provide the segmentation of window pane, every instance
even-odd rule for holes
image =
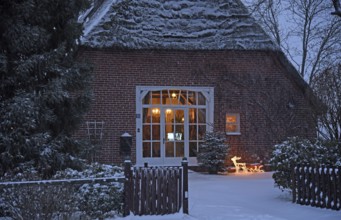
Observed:
[[[152,104],[150,102],[150,98],[151,94],[152,93],[148,92],[143,99],[142,103],[145,104]]]
[[[180,100],[179,98],[180,105],[187,105],[187,91],[181,91],[180,96]]]
[[[143,157],[151,157],[151,143],[149,142],[144,142],[143,145]]]
[[[184,157],[184,142],[176,142],[176,157]]]
[[[197,125],[190,125],[189,128],[189,140],[197,140]]]
[[[196,113],[197,109],[192,108],[190,109],[189,110],[189,123],[197,123],[197,114]]]
[[[191,105],[196,105],[196,92],[193,92],[189,91],[188,94],[188,104]]]
[[[143,140],[150,140],[151,138],[151,126],[149,125],[143,125]]]
[[[165,145],[166,149],[165,149],[166,151],[166,157],[174,157],[174,142],[166,142],[166,147]]]
[[[154,108],[150,111],[152,111],[152,123],[160,123],[160,109],[158,108]]]
[[[229,123],[236,123],[237,121],[237,116],[235,115],[227,115],[226,118],[226,122]]]
[[[184,140],[184,126],[182,125],[176,125],[175,128],[175,140],[179,141],[180,140]]]
[[[169,100],[171,100],[169,96],[169,91],[167,90],[163,90],[162,93],[162,104],[165,104],[163,105],[167,104],[171,104],[171,101]]]
[[[234,133],[238,133],[240,128],[239,122],[240,124],[239,118],[239,114],[227,114],[226,117],[226,132]]]
[[[160,157],[160,142],[153,142],[152,145],[152,157]]]
[[[198,123],[206,123],[206,109],[198,109]]]
[[[160,125],[152,125],[152,140],[160,140]]]
[[[204,136],[206,132],[206,125],[199,125],[198,128],[199,128],[198,133],[198,137],[199,135],[198,140],[203,140],[204,138]]]
[[[198,145],[197,152],[200,152],[200,147],[202,143],[203,145],[203,141],[198,141]]]
[[[236,124],[227,124],[226,127],[226,131],[229,132],[238,132],[238,128]]]
[[[165,130],[166,140],[173,141],[174,139],[174,126],[171,124],[167,125],[165,125]]]
[[[184,121],[184,110],[176,110],[175,113],[175,123],[182,123],[183,125]]]
[[[161,100],[160,91],[153,91],[152,94],[152,104],[160,104],[161,102]]]
[[[168,123],[173,123],[174,121],[174,113],[172,109],[166,109],[165,112],[165,122]]]
[[[189,142],[189,156],[192,157],[196,157],[197,155],[197,142]]]
[[[179,91],[177,90],[170,90],[169,92],[171,100],[171,103],[174,105],[178,105],[179,103]]]
[[[143,123],[150,123],[151,121],[151,117],[150,113],[151,113],[149,108],[143,108]]]
[[[204,95],[200,92],[198,92],[198,105],[206,105],[206,99]]]

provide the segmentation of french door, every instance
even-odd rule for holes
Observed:
[[[213,88],[194,88],[180,87],[176,88],[164,87],[138,87],[136,89],[136,159],[137,165],[142,165],[146,162],[151,165],[174,165],[179,166],[183,157],[188,158],[190,165],[197,165],[197,155],[205,132],[211,128],[207,125],[213,124]]]
[[[162,108],[162,121],[161,126],[163,129],[162,134],[161,155],[163,158],[163,163],[166,165],[179,165],[183,157],[188,157],[188,113],[188,109],[184,108]]]
[[[161,108],[149,108],[144,110],[144,115],[143,136],[143,157],[145,161],[152,165],[179,165],[183,157],[188,157],[188,125],[188,110],[184,108],[177,108],[163,107]]]

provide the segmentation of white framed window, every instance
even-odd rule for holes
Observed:
[[[238,113],[227,113],[226,116],[226,134],[229,135],[240,135],[240,114]]]
[[[173,165],[180,164],[183,157],[187,157],[190,165],[197,165],[197,153],[203,140],[205,132],[212,130],[214,118],[214,88],[210,87],[184,87],[154,86],[136,86],[136,160],[138,165],[142,165],[146,162],[153,165]]]

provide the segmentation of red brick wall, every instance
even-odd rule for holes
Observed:
[[[309,103],[305,97],[303,91],[286,71],[285,67],[278,61],[279,54],[272,52],[250,51],[159,51],[155,50],[143,51],[130,51],[109,49],[101,50],[89,50],[83,50],[82,57],[94,64],[94,98],[91,110],[86,117],[85,121],[105,121],[104,132],[100,161],[106,163],[119,163],[123,161],[119,154],[119,136],[126,131],[133,135],[133,142],[132,157],[135,161],[135,92],[136,86],[204,86],[214,87],[214,114],[215,130],[225,131],[225,116],[226,112],[235,113],[240,113],[241,129],[241,136],[227,136],[230,147],[229,157],[236,155],[243,157],[243,161],[251,162],[268,161],[272,146],[289,136],[301,136],[311,138],[315,136],[315,128]],[[85,135],[85,125],[79,130],[79,135]]]

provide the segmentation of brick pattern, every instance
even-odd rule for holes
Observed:
[[[94,64],[94,98],[91,110],[86,116],[85,121],[99,120],[105,122],[103,141],[100,158],[100,162],[109,163],[121,163],[123,159],[119,152],[119,139],[121,134],[127,132],[133,135],[132,159],[135,160],[135,129],[136,124],[135,115],[135,86],[201,86],[214,87],[214,126],[215,130],[225,131],[225,113],[240,113],[241,129],[241,136],[227,136],[230,147],[227,163],[231,162],[229,158],[235,155],[241,156],[244,162],[267,162],[270,156],[272,146],[290,136],[300,136],[312,139],[316,134],[311,105],[303,90],[287,72],[286,67],[277,61],[282,54],[266,51],[198,51],[152,50],[83,49],[81,57]],[[86,134],[85,122],[76,135],[82,136]]]

